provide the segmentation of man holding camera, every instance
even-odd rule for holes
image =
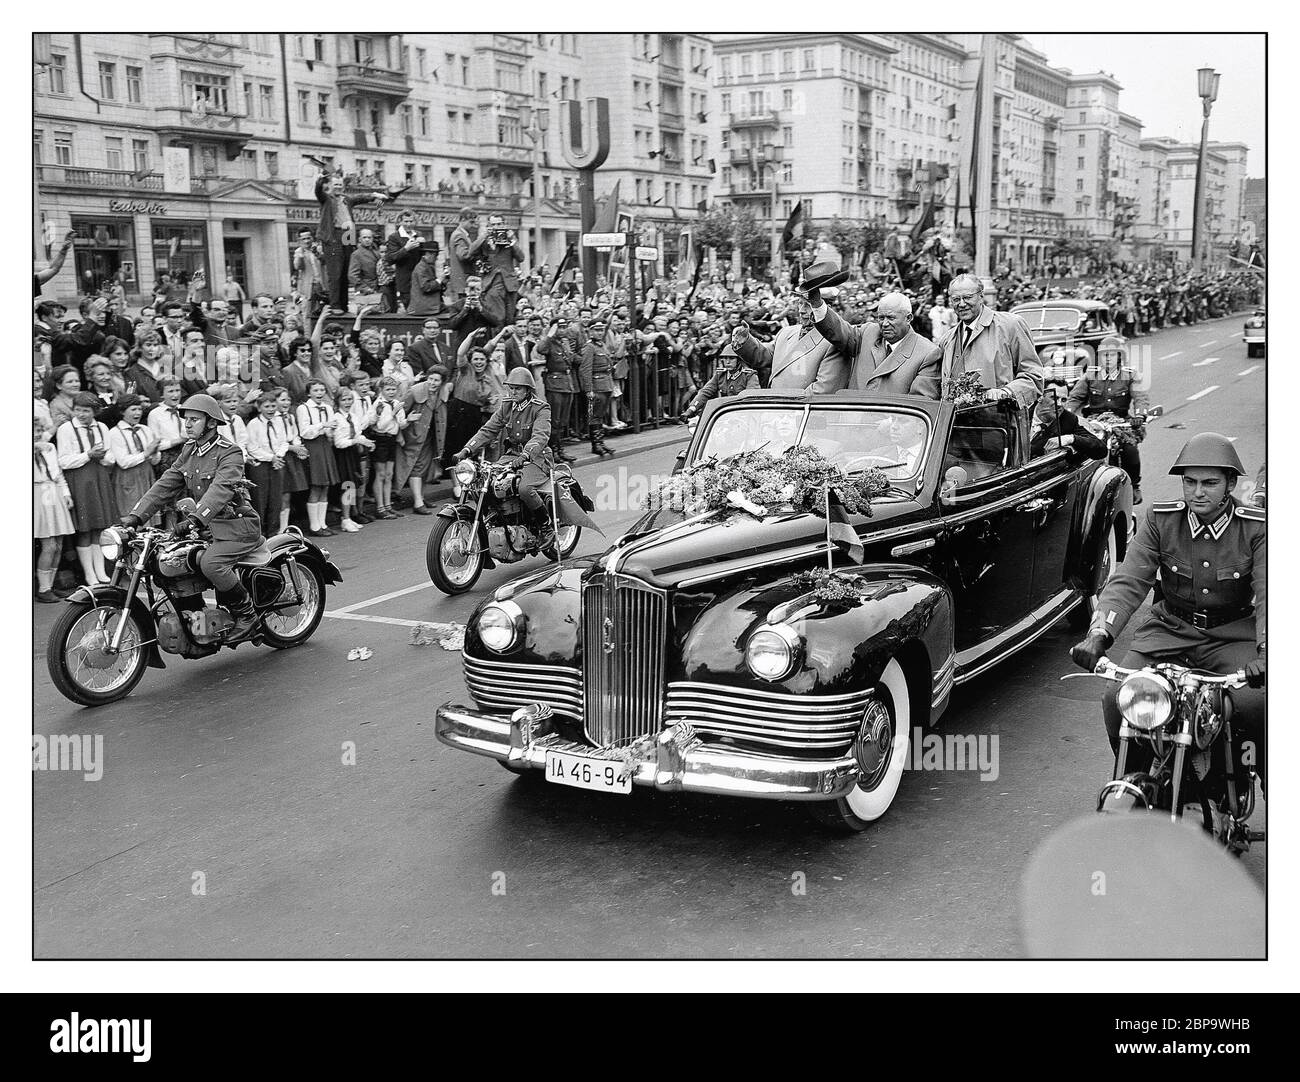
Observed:
[[[383,192],[349,196],[345,194],[345,181],[340,167],[332,175],[326,168],[316,182],[315,194],[321,205],[321,220],[316,234],[324,252],[324,268],[330,307],[339,312],[347,312],[347,249],[350,245],[355,227],[351,214],[352,207],[364,202],[371,201],[381,205],[389,200],[390,196]]]
[[[489,215],[486,231],[479,232],[474,217],[472,235],[462,212],[462,223],[452,235],[453,267],[453,283],[455,287],[457,264],[466,276],[476,267],[482,280],[482,306],[487,317],[497,326],[514,322],[520,287],[518,266],[526,258],[514,232],[506,228],[504,218],[498,214]]]

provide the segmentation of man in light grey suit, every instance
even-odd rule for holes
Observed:
[[[942,350],[912,328],[911,302],[902,293],[890,292],[879,301],[876,313],[877,322],[853,326],[822,303],[819,293],[814,299],[813,315],[818,329],[843,357],[851,359],[852,369],[846,389],[895,394],[914,394],[936,399],[940,398]]]
[[[796,295],[792,303],[792,312],[798,321],[795,325],[783,327],[770,345],[755,341],[750,335],[748,327],[742,324],[733,331],[732,346],[744,363],[756,371],[763,386],[770,389],[806,390],[814,394],[827,394],[844,389],[848,382],[849,364],[840,352],[815,326],[809,301]]]

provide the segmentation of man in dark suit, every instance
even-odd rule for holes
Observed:
[[[330,306],[340,312],[347,312],[347,286],[348,247],[352,244],[354,225],[350,209],[360,203],[371,201],[381,205],[390,198],[387,193],[379,192],[350,196],[345,194],[345,183],[341,170],[331,174],[326,170],[318,179],[315,186],[316,197],[321,205],[321,219],[317,232],[324,254],[325,274]]]
[[[473,208],[466,207],[461,210],[457,226],[451,235],[449,243],[449,267],[451,276],[449,284],[450,303],[463,304],[469,278],[479,275],[477,250],[481,247],[477,213]],[[474,255],[470,254],[473,248]]]
[[[818,294],[813,311],[817,329],[832,343],[842,356],[851,359],[851,371],[846,389],[896,394],[915,394],[936,399],[940,397],[942,350],[912,329],[912,305],[902,293],[892,292],[884,296],[877,305],[876,322],[853,326],[825,305]]]
[[[402,213],[398,229],[385,240],[385,258],[395,271],[395,285],[399,301],[403,308],[410,308],[412,273],[424,254],[422,247],[424,239],[416,230],[414,213],[408,210]]]
[[[504,218],[497,213],[489,216],[486,230],[481,231],[473,239],[459,226],[452,236],[453,266],[453,287],[456,279],[456,261],[462,266],[479,264],[482,282],[482,305],[485,313],[496,326],[514,323],[520,287],[517,266],[526,258],[514,232],[506,228]]]

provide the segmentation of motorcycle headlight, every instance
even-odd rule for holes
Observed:
[[[473,461],[466,459],[457,464],[453,470],[453,474],[456,480],[460,485],[465,486],[469,485],[475,477],[477,467]]]
[[[799,637],[786,625],[768,625],[758,629],[750,636],[746,646],[746,662],[751,672],[761,679],[772,681],[780,680],[789,675],[794,666],[799,646]]]
[[[1148,672],[1137,672],[1125,679],[1117,694],[1117,704],[1124,719],[1134,728],[1149,732],[1162,727],[1169,719],[1172,712],[1174,691],[1170,683],[1164,677]]]
[[[112,526],[102,531],[99,541],[99,545],[104,558],[109,561],[116,561],[119,555],[121,547],[124,541],[121,531]]]
[[[517,642],[523,618],[521,609],[512,601],[490,603],[480,614],[477,625],[478,636],[486,647],[494,652],[503,653],[512,648]]]

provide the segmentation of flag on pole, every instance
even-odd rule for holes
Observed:
[[[587,512],[595,508],[593,503],[583,493],[576,479],[569,481],[562,479],[556,484],[553,476],[553,491],[558,498],[553,500],[553,506],[558,522],[567,525],[574,525],[593,530],[604,536],[604,532],[590,516]]]
[[[550,286],[546,292],[553,293],[556,286],[569,261],[575,255],[575,250],[573,245],[569,245],[566,250],[556,270]]]
[[[852,524],[837,491],[828,485],[825,489],[825,499],[828,546],[841,545],[855,563],[862,564],[864,557],[864,549]]]
[[[932,194],[924,210],[911,228],[910,237],[913,252],[919,252],[921,245],[921,240],[924,233],[933,226],[935,214],[935,207],[934,198]]]
[[[591,233],[608,233],[616,231],[616,222],[618,210],[621,180],[616,180],[615,184],[601,205],[597,208]]]
[[[783,230],[781,243],[783,250],[787,250],[795,241],[802,247],[805,228],[803,220],[803,204],[800,199],[795,205]]]

